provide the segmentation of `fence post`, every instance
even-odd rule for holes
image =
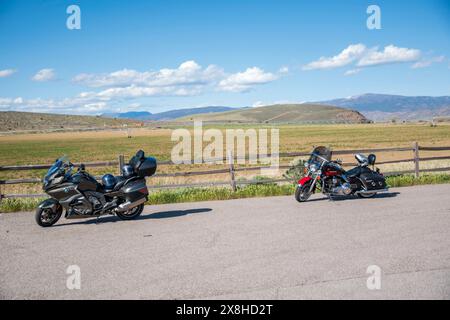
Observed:
[[[122,168],[124,164],[124,155],[119,155],[118,162],[119,162],[118,167],[119,165],[119,175],[123,174],[122,173]]]
[[[234,164],[233,154],[231,150],[228,150],[228,156],[230,175],[230,181],[231,187],[234,193],[237,190],[236,185],[235,177]]]
[[[419,178],[420,171],[419,166],[419,147],[418,142],[414,142],[413,147],[414,158],[415,172],[415,178]]]

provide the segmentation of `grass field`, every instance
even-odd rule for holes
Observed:
[[[69,132],[65,133],[26,134],[10,136],[0,136],[0,165],[50,163],[63,154],[69,155],[73,162],[105,160],[114,160],[119,153],[130,157],[137,149],[142,149],[162,160],[169,160],[171,148],[176,144],[171,141],[171,128],[165,128],[155,129],[143,128],[141,129],[132,129],[132,138],[127,138],[127,131]],[[434,127],[424,124],[358,124],[342,125],[282,125],[278,126],[258,125],[218,125],[213,127],[224,130],[228,128],[280,128],[280,152],[308,151],[315,145],[325,145],[335,149],[368,148],[402,146],[411,146],[413,141],[418,141],[423,145],[450,145],[450,125],[444,124]],[[207,129],[212,126],[207,126],[203,129]]]
[[[121,127],[125,125],[130,126],[136,126],[142,124],[138,121],[123,119],[113,119],[94,116],[66,115],[26,112],[0,111],[0,132],[14,132],[19,130],[28,131],[35,131],[63,129],[77,129],[97,127],[103,128],[104,127]]]
[[[87,162],[109,160],[116,160],[119,154],[124,154],[127,160],[140,148],[160,160],[169,160],[171,150],[175,143],[171,141],[171,132],[175,127],[165,127],[163,128],[140,128],[131,130],[132,138],[127,138],[127,131],[108,131],[25,134],[0,136],[0,165],[48,164],[64,154],[69,155],[72,162]],[[436,128],[426,124],[372,124],[308,125],[235,125],[218,125],[212,126],[223,130],[230,128],[278,128],[280,132],[280,152],[310,151],[313,145],[326,145],[335,150],[340,149],[374,148],[385,147],[411,147],[414,140],[425,146],[450,146],[450,124],[439,124]],[[149,184],[192,183],[210,181],[228,181],[228,174],[170,178],[148,178]],[[40,184],[1,185],[2,193],[41,193]],[[35,170],[31,171],[0,171],[0,179],[29,178],[41,178],[46,170]],[[158,172],[175,172],[195,170],[205,170],[220,167],[212,165],[180,165],[176,166],[159,166]],[[412,158],[412,152],[387,152],[377,154],[378,161]],[[382,171],[413,170],[413,163],[381,165]],[[421,162],[421,168],[430,168],[450,166],[450,160]],[[118,173],[118,167],[88,169],[90,173],[98,175],[109,172]],[[238,173],[237,179],[248,179],[260,174],[259,172]],[[444,152],[421,152],[421,156],[440,155],[450,155],[450,151]],[[353,155],[340,157],[346,162],[354,162]],[[282,164],[288,164],[296,159],[282,159]],[[212,127],[205,126],[204,130]]]

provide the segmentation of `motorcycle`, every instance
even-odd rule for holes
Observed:
[[[66,219],[90,218],[108,214],[116,215],[123,220],[129,220],[134,219],[140,215],[144,208],[144,204],[148,199],[148,191],[145,178],[155,174],[157,166],[156,158],[150,157],[145,157],[144,151],[139,150],[126,165],[122,166],[120,177],[109,174],[103,176],[100,183],[85,170],[85,165],[81,164],[76,173],[73,173],[74,166],[66,156],[59,158],[49,169],[43,180],[43,191],[51,197],[38,204],[35,216],[37,224],[43,227],[49,227],[56,223],[64,211]]]
[[[345,196],[356,195],[362,198],[369,198],[373,197],[378,193],[387,192],[388,188],[385,178],[378,168],[375,169],[376,156],[373,154],[366,156],[362,154],[356,154],[355,157],[358,163],[356,167],[347,171],[343,169],[341,160],[332,161],[332,151],[325,147],[321,146],[315,148],[312,152],[308,161],[304,164],[305,174],[298,182],[295,193],[295,197],[298,202],[306,202],[312,194],[319,190],[331,199],[337,196]]]

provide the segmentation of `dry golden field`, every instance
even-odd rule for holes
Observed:
[[[63,155],[68,155],[72,162],[86,162],[116,160],[119,154],[124,154],[126,159],[132,156],[139,148],[161,160],[169,160],[171,150],[175,143],[171,141],[171,132],[176,127],[156,128],[146,128],[131,129],[131,138],[127,138],[127,131],[113,131],[109,130],[88,132],[45,133],[8,135],[0,136],[0,165],[44,164],[51,163],[57,158]],[[280,133],[280,152],[310,151],[312,146],[323,145],[328,146],[335,150],[366,148],[397,147],[410,147],[415,140],[423,146],[450,146],[450,124],[440,124],[436,127],[425,124],[360,124],[318,125],[217,125],[213,127],[219,129],[278,128]],[[227,174],[169,178],[150,178],[149,184],[169,184],[211,181],[225,181],[230,178]],[[214,169],[227,166],[211,165],[160,166],[158,173]],[[41,170],[31,171],[0,171],[0,180],[18,178],[35,178],[42,177],[45,171]],[[2,193],[41,193],[39,184],[22,184],[2,186]],[[377,154],[379,161],[412,158],[412,152],[387,152]],[[383,171],[394,171],[412,169],[413,163],[381,165]],[[450,166],[450,160],[430,161],[421,163],[421,168]],[[108,172],[118,173],[117,167],[108,168],[90,168],[90,173],[98,175]],[[237,178],[250,178],[261,174],[258,170],[247,173],[238,173]],[[421,152],[421,156],[440,155],[450,155],[448,151],[442,152]],[[344,162],[353,162],[353,155],[341,156]],[[288,164],[294,159],[282,159],[282,164]],[[204,126],[205,130],[213,126]]]

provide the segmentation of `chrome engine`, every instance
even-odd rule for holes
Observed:
[[[331,194],[340,195],[348,195],[352,193],[351,185],[349,183],[335,177],[332,177],[328,183],[329,191]]]

